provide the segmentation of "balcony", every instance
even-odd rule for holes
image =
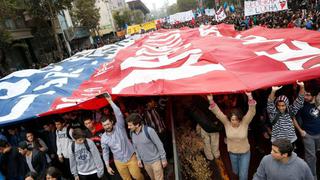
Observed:
[[[33,36],[31,32],[31,29],[26,27],[25,23],[23,18],[17,17],[15,20],[11,19],[5,19],[2,25],[4,28],[10,32],[13,39],[13,40],[17,40],[29,38],[32,38]]]

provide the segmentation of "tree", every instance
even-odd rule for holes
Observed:
[[[144,22],[144,15],[142,11],[140,10],[134,10],[133,12],[132,10],[132,15],[131,17],[133,18],[132,21],[134,24],[140,24]]]
[[[11,46],[12,42],[12,38],[10,32],[5,29],[5,27],[0,25],[0,64],[1,68],[0,71],[0,76],[2,76],[4,75],[2,71],[8,70],[8,64],[6,61],[6,53],[5,53]],[[0,12],[0,23],[2,23],[6,18],[10,18],[14,16],[17,11],[19,11],[20,8],[19,8],[17,0],[3,0],[1,1]]]
[[[196,0],[177,0],[177,4],[179,12],[188,11],[194,9],[196,9],[198,6],[198,1]]]
[[[215,8],[215,0],[205,0],[203,3],[205,8]]]
[[[172,6],[168,6],[167,10],[167,14],[170,15],[172,15],[179,12],[177,3],[174,4],[170,5]]]
[[[99,23],[100,18],[99,9],[95,5],[96,0],[74,0],[73,6],[71,12],[71,14],[73,22],[79,26],[85,27],[89,29],[90,30],[97,30]]]
[[[131,10],[125,9],[121,11],[114,11],[113,13],[113,17],[118,27],[120,27],[120,28],[125,26],[126,23],[127,25],[134,24],[140,24],[144,22],[144,15],[142,11],[140,10]]]
[[[32,17],[36,19],[36,18],[40,18],[44,19],[48,18],[50,20],[52,33],[53,33],[55,42],[60,60],[64,59],[63,58],[63,54],[62,50],[56,30],[57,23],[56,25],[57,16],[62,10],[71,9],[73,0],[25,0],[26,6]]]
[[[128,9],[124,9],[119,11],[114,11],[113,14],[113,20],[114,18],[116,25],[117,23],[117,27],[121,28],[125,28],[125,24],[129,25],[131,24],[130,21],[130,12],[132,12]]]
[[[98,8],[95,6],[96,0],[74,0],[73,5],[71,12],[71,16],[73,21],[77,26],[81,26],[86,28],[94,32],[99,36],[99,23],[100,17],[99,8]]]

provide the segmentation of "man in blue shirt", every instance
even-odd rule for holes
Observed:
[[[111,106],[114,112],[116,118],[116,122],[113,117],[102,117],[102,124],[105,131],[101,138],[101,143],[103,154],[103,158],[106,164],[107,170],[110,175],[114,175],[114,171],[109,164],[109,151],[111,150],[113,154],[115,162],[116,167],[122,179],[127,180],[131,180],[131,176],[137,180],[143,180],[144,178],[138,166],[138,161],[136,156],[134,152],[134,149],[127,135],[125,127],[125,122],[122,114],[119,108],[112,100],[110,96],[104,96]]]
[[[298,120],[299,118],[301,122],[301,128],[299,125],[297,128],[300,132],[303,138],[304,147],[305,155],[305,160],[309,166],[311,170],[315,180],[317,179],[317,174],[316,170],[317,158],[316,154],[317,150],[317,147],[320,147],[320,101],[316,99],[320,99],[320,94],[318,90],[312,89],[307,91],[310,91],[305,93],[305,102],[303,107],[299,112]]]
[[[148,174],[152,180],[163,180],[164,178],[163,168],[167,167],[166,153],[163,146],[162,142],[153,128],[146,126],[142,124],[143,120],[141,116],[137,113],[132,113],[127,119],[128,127],[131,132],[133,145],[137,154],[138,161],[138,165],[143,168],[142,161]]]

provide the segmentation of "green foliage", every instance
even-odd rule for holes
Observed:
[[[37,17],[47,18],[46,17],[52,18],[56,18],[56,15],[62,10],[71,9],[73,0],[25,0],[25,3],[28,10],[32,16]]]
[[[177,0],[177,4],[179,12],[188,11],[194,9],[196,9],[198,7],[198,3],[197,0]]]
[[[33,19],[43,19],[44,21],[49,19],[51,24],[51,30],[54,36],[54,41],[57,48],[59,58],[61,61],[63,57],[63,53],[56,30],[57,24],[56,26],[56,21],[58,13],[60,13],[62,10],[71,9],[73,0],[24,0],[25,2],[26,8],[29,12]]]
[[[1,0],[0,3],[0,24],[7,18],[9,18],[15,16],[16,12],[17,14],[21,8],[20,8],[23,3],[21,3],[17,0]],[[0,26],[0,49],[5,49],[9,48],[12,42],[11,34],[4,28]]]
[[[205,0],[203,3],[204,7],[207,8],[215,8],[215,1],[213,0]]]
[[[74,0],[73,7],[70,13],[73,21],[76,25],[86,27],[91,30],[94,29],[96,29],[99,25],[100,16],[99,11],[99,7],[98,9],[95,5],[96,0]]]
[[[132,10],[132,15],[133,19],[132,20],[134,24],[140,24],[144,22],[144,15],[142,11],[140,10],[134,10],[133,12]]]
[[[4,19],[5,18],[14,16],[16,16],[14,15],[25,8],[23,0],[0,0],[0,21]]]
[[[126,9],[125,9],[121,11],[114,11],[113,14],[113,18],[115,21],[115,22],[119,28],[122,28],[126,25],[124,24],[129,24],[127,25],[131,24],[130,21],[130,10]]]
[[[10,45],[12,41],[11,36],[9,32],[1,28],[0,29],[0,49],[5,49],[9,47],[10,47]]]
[[[174,4],[173,4],[167,8],[167,13],[168,15],[172,15],[179,12],[179,9],[177,3],[176,3]]]
[[[136,10],[132,11],[127,9],[125,9],[121,11],[114,11],[113,13],[113,17],[118,27],[124,27],[125,24],[131,25],[132,24],[140,24],[144,22],[144,15],[142,11],[140,10]]]

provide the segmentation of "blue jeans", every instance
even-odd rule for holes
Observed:
[[[239,180],[248,180],[248,171],[249,167],[250,159],[251,154],[249,150],[247,153],[233,153],[229,152],[229,154],[232,166],[232,169],[235,174],[239,176]]]
[[[317,153],[317,147],[319,147],[320,143],[320,134],[318,135],[312,135],[306,134],[303,138],[304,147],[305,153],[305,160],[306,162],[309,166],[315,179],[316,180],[317,178],[316,166],[317,162],[316,151]]]

